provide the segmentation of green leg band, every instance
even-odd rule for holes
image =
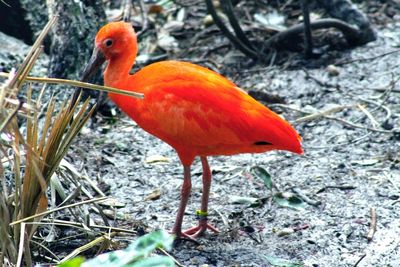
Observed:
[[[196,217],[197,215],[200,219],[203,218],[207,218],[208,214],[208,212],[206,211],[196,210]]]

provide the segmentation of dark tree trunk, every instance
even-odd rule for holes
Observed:
[[[10,7],[0,3],[0,16],[1,18],[0,29],[4,32],[23,40],[28,44],[32,44],[51,16],[56,14],[59,16],[57,24],[53,29],[50,37],[45,40],[45,50],[50,56],[49,76],[53,77],[73,79],[78,79],[85,64],[91,55],[94,37],[98,29],[106,22],[106,18],[102,1],[90,0],[39,0],[35,1],[29,0],[19,0],[17,1],[11,1]],[[100,82],[99,74],[93,81]]]
[[[50,53],[50,66],[49,75],[53,77],[74,79],[78,79],[85,64],[90,57],[93,47],[95,35],[97,31],[105,22],[105,14],[102,5],[102,1],[88,0],[73,1],[69,0],[57,0],[49,7],[50,13],[59,15],[58,21],[53,31]]]

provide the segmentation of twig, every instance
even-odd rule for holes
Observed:
[[[337,106],[323,111],[314,113],[300,118],[293,121],[293,123],[297,123],[304,122],[317,119],[323,117],[325,117],[330,114],[339,112],[347,108],[353,107],[351,106]]]
[[[386,112],[386,116],[384,120],[386,120],[390,118],[391,116],[391,112],[389,108],[384,105],[385,100],[380,103],[378,103],[374,101],[366,99],[360,98],[362,97],[356,97],[360,100],[369,104],[377,106],[376,108],[371,111],[373,112],[381,108]]]
[[[310,19],[309,4],[308,0],[302,0],[301,3],[303,17],[304,23],[304,33],[305,39],[304,37],[305,49],[305,54],[306,58],[310,58],[312,56],[313,52],[313,43],[311,30],[310,23]]]
[[[254,50],[254,48],[249,40],[246,36],[239,24],[237,19],[235,15],[234,14],[232,2],[231,0],[227,0],[225,1],[221,1],[221,4],[224,10],[225,14],[226,14],[233,29],[237,37],[241,40],[243,44],[247,46],[251,49]]]
[[[36,244],[36,245],[41,247],[54,257],[55,258],[51,258],[53,262],[54,261],[56,263],[60,261],[60,258],[48,248],[42,244],[36,241],[32,240],[29,241]]]
[[[87,181],[92,188],[101,196],[106,196],[106,194],[98,187],[94,181],[89,178],[86,172],[84,172],[86,173],[79,178],[82,178]]]
[[[379,125],[379,124],[373,116],[366,108],[359,104],[357,104],[357,107],[368,117],[371,122],[374,129],[376,129]]]
[[[315,30],[320,29],[331,28],[335,28],[341,31],[346,39],[348,43],[352,44],[356,43],[357,38],[359,35],[358,29],[340,20],[331,18],[329,19],[322,19],[311,22],[310,25],[311,29]],[[286,40],[292,36],[300,34],[304,32],[304,24],[298,24],[276,34],[267,40],[264,44],[267,47],[277,47],[282,41]]]
[[[11,6],[6,2],[2,0],[0,0],[0,2],[7,6],[7,7],[12,8],[12,6]]]
[[[292,187],[291,190],[298,196],[303,200],[310,205],[314,206],[318,206],[322,204],[322,202],[318,200],[313,200],[311,199],[303,193],[300,189],[296,187]]]
[[[28,62],[17,81],[16,85],[18,89],[19,88],[20,88],[24,82],[26,78],[26,77],[33,67],[35,63],[38,59],[40,55],[43,51],[44,50],[44,46],[39,46],[33,53]]]
[[[392,54],[400,52],[400,49],[397,49],[395,50],[380,54],[376,56],[369,57],[363,58],[354,59],[345,61],[337,61],[339,62],[334,63],[334,65],[339,66],[356,62],[360,62],[372,60]]]
[[[357,267],[360,262],[366,257],[366,254],[363,254],[354,265],[354,267]]]
[[[173,0],[174,3],[180,6],[185,7],[192,7],[200,4],[204,1],[202,0],[191,0],[187,1],[181,0]]]
[[[64,209],[82,205],[100,201],[107,199],[107,197],[101,197],[99,198],[91,199],[83,201],[76,203],[71,204],[66,206],[59,207],[54,209],[39,213],[10,223],[10,227],[11,226],[24,222],[31,220],[38,217],[45,216],[54,212],[59,211]]]
[[[182,267],[184,267],[184,265],[182,264],[170,254],[162,248],[157,248],[159,251],[173,260],[177,266]]]
[[[122,3],[123,17],[123,21],[128,22],[130,22],[131,16],[132,5],[132,1],[130,0],[124,0]]]
[[[21,224],[20,233],[20,237],[19,244],[18,255],[16,267],[20,267],[22,263],[22,258],[24,250],[24,246],[26,234],[25,232],[26,224],[24,223]]]
[[[331,116],[326,116],[324,117],[333,120],[335,120],[341,123],[353,128],[357,128],[380,133],[392,134],[398,131],[400,130],[396,128],[396,129],[389,130],[377,129],[360,125],[356,124],[353,123],[343,119],[338,118]]]
[[[138,38],[149,29],[149,23],[146,10],[145,7],[144,1],[143,0],[139,0],[139,4],[141,16],[142,24],[142,29],[138,32],[137,33]]]
[[[325,191],[327,189],[333,188],[332,189],[349,190],[355,189],[358,187],[351,185],[328,185],[324,187],[317,191],[316,194],[318,194]]]
[[[46,219],[46,218],[41,221],[43,222],[36,222],[26,223],[29,224],[46,224],[46,222],[50,222],[47,224],[54,224],[63,226],[74,227],[80,227],[84,229],[83,225],[82,223],[67,221],[55,219],[56,220]],[[96,228],[108,231],[112,231],[126,233],[133,234],[137,234],[137,232],[136,231],[124,229],[122,228],[107,226],[98,225],[94,224],[91,224],[85,227]]]
[[[364,88],[366,89],[373,90],[379,92],[383,92],[386,94],[393,92],[400,93],[400,89],[395,89],[396,84],[399,82],[400,78],[400,76],[398,76],[395,80],[393,77],[394,75],[392,71],[392,78],[388,85],[382,87],[376,88]],[[359,88],[359,90],[365,89],[363,88]]]
[[[100,243],[110,241],[110,238],[114,236],[115,235],[111,233],[110,235],[105,235],[101,236],[90,242],[76,249],[69,254],[60,261],[60,263],[67,261],[67,260],[72,258],[89,249],[95,246]]]
[[[227,38],[233,43],[235,47],[245,54],[251,58],[256,59],[259,57],[258,53],[253,50],[244,44],[237,37],[233,35],[225,25],[219,16],[216,11],[213,3],[212,0],[206,0],[207,7],[208,11],[211,15],[215,23],[220,29]]]
[[[373,88],[372,90],[379,92],[384,92],[388,89],[382,88]],[[391,90],[391,92],[396,93],[400,93],[400,89],[395,89]]]
[[[253,235],[255,235],[253,231],[253,233],[246,231],[243,232],[246,233],[247,236],[258,244],[262,243],[260,242],[262,241],[258,239]]]
[[[390,176],[389,176],[386,171],[384,172],[383,173],[383,174],[390,183],[394,186],[396,190],[400,193],[400,188],[393,180],[390,174]]]
[[[381,96],[382,99],[381,102],[376,109],[377,109],[384,106],[384,104],[388,99],[391,93],[394,89],[397,83],[400,79],[400,76],[395,79],[394,78],[394,74],[395,73],[391,72],[392,79],[391,80],[388,88],[387,89]]]
[[[291,105],[277,103],[275,104],[271,104],[270,107],[278,107],[294,111],[305,114],[312,114],[312,112],[307,111],[303,110],[298,107],[291,106]]]
[[[226,228],[229,228],[229,223],[226,217],[216,208],[214,208],[214,209],[221,218]]]
[[[376,231],[377,225],[377,216],[376,209],[377,208],[373,207],[370,209],[371,217],[371,222],[369,231],[367,235],[367,239],[369,243],[372,240],[374,235]]]
[[[117,89],[112,87],[96,85],[94,84],[72,80],[53,78],[37,77],[27,76],[26,79],[27,81],[31,81],[35,82],[53,84],[65,84],[77,87],[80,87],[88,89],[110,92],[123,95],[130,96],[141,99],[145,98],[143,94],[125,90]],[[8,77],[9,73],[1,72],[0,73],[0,77]]]
[[[77,178],[86,180],[89,184],[100,196],[104,197],[106,196],[98,187],[95,182],[88,177],[86,173],[82,174],[80,174],[76,168],[70,163],[67,160],[63,159],[62,159],[60,163],[60,167],[62,167],[66,169],[72,173]]]
[[[22,107],[24,103],[23,101],[19,100],[18,99],[19,103],[18,106],[11,112],[5,120],[1,123],[0,128],[0,132],[3,132],[4,129],[13,118],[18,112]]]
[[[358,138],[352,139],[348,141],[341,142],[330,145],[316,146],[306,146],[307,150],[310,149],[331,149],[335,147],[342,147],[351,144],[355,144],[370,136],[372,134],[371,132],[367,132],[367,133]]]
[[[327,115],[323,115],[323,117],[329,119],[337,121],[349,127],[362,129],[374,132],[390,134],[392,134],[400,131],[399,127],[391,130],[389,130],[377,129],[356,124],[346,120],[332,116]],[[282,104],[274,104],[270,106],[275,106],[285,108],[306,114],[309,113],[307,114],[311,113],[306,111],[297,108]],[[318,119],[320,116],[315,115]]]

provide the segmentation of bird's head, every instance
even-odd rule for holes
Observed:
[[[86,66],[82,76],[82,81],[87,81],[90,76],[106,61],[116,59],[122,57],[127,61],[134,61],[138,50],[136,34],[131,24],[122,21],[118,22],[111,22],[102,27],[98,32],[95,39],[95,46],[91,58]]]
[[[136,55],[137,51],[137,41],[136,34],[131,24],[125,22],[119,21],[121,22],[113,22],[109,23],[101,28],[98,32],[95,39],[95,49],[98,49],[105,57],[108,60],[114,57],[118,57],[122,54],[126,55],[127,51],[128,53]]]

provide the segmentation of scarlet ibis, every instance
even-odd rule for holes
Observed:
[[[109,96],[117,106],[146,131],[167,143],[175,149],[183,165],[184,177],[179,208],[172,231],[178,237],[195,238],[208,229],[214,232],[219,230],[207,223],[208,204],[211,181],[211,171],[207,160],[207,156],[230,155],[244,153],[260,153],[272,150],[286,150],[302,155],[301,138],[288,122],[255,100],[232,82],[215,72],[203,67],[191,63],[178,61],[163,61],[149,65],[132,75],[129,74],[138,52],[136,33],[128,22],[112,22],[102,27],[96,35],[93,55],[85,69],[85,74],[90,74],[107,60],[104,76],[105,85],[120,89],[144,93],[144,99],[137,99],[109,92]],[[182,224],[184,213],[191,192],[191,179],[190,168],[197,155],[201,160],[203,171],[202,179],[203,185],[201,208],[197,213],[199,217],[198,226],[182,232]]]

